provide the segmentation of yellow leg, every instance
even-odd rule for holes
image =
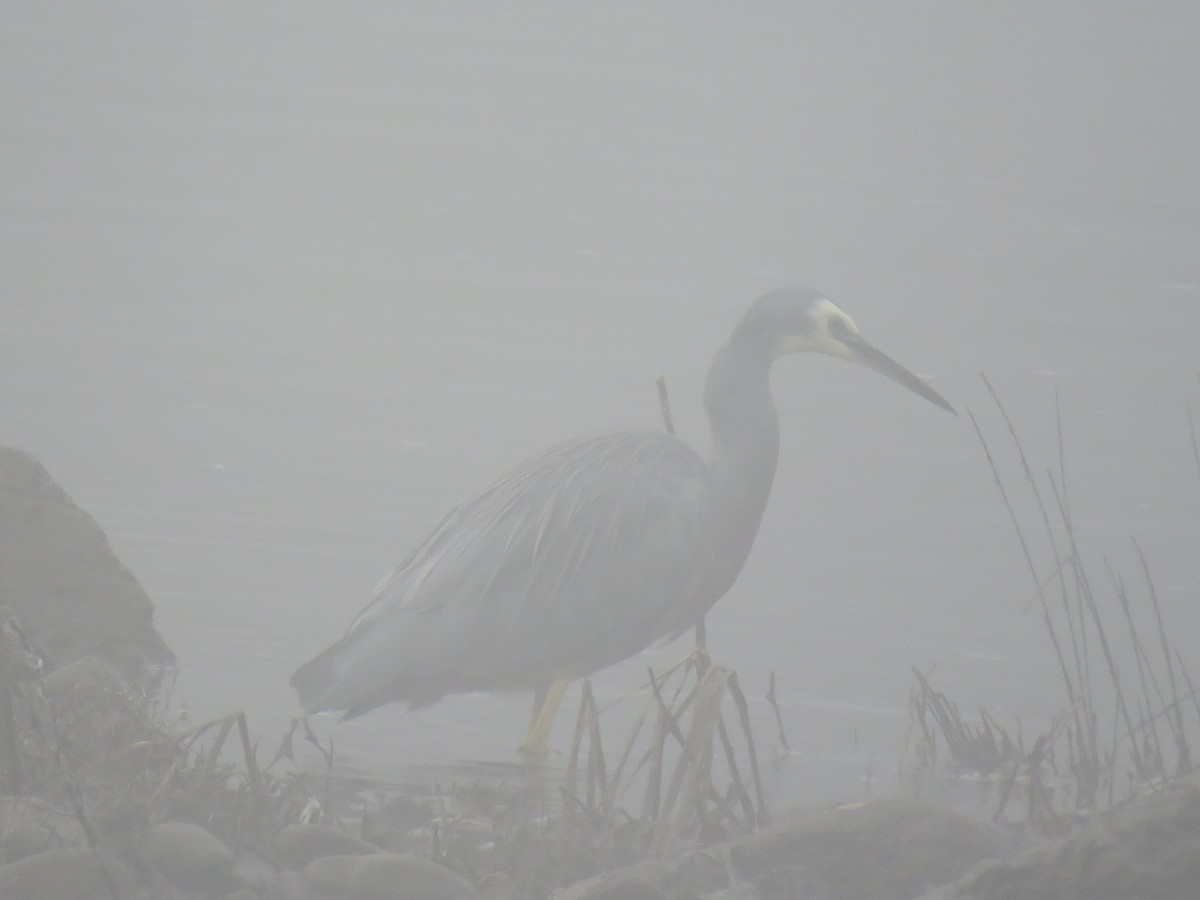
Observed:
[[[569,681],[562,680],[551,683],[547,688],[542,688],[535,692],[535,702],[534,713],[529,730],[522,748],[525,754],[546,755],[549,734]]]

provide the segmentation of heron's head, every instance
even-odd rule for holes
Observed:
[[[774,358],[790,353],[818,352],[863,365],[878,371],[946,410],[957,414],[951,405],[919,377],[864,340],[854,321],[829,299],[815,290],[804,288],[786,288],[769,292],[750,308],[735,331],[735,339],[750,341],[762,347]]]

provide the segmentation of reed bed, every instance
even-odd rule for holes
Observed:
[[[974,413],[968,412],[1018,543],[1056,663],[1063,700],[1060,712],[1031,740],[1022,733],[1020,722],[1005,726],[982,709],[977,720],[967,722],[952,701],[933,687],[929,677],[916,671],[911,718],[926,753],[925,765],[935,764],[938,735],[947,749],[951,770],[992,780],[997,786],[995,816],[999,820],[1017,809],[1025,822],[1046,830],[1060,829],[1075,815],[1100,808],[1138,793],[1157,790],[1192,771],[1192,746],[1200,726],[1200,697],[1181,650],[1172,640],[1146,553],[1136,540],[1131,541],[1138,569],[1131,583],[1102,556],[1098,567],[1071,512],[1060,408],[1056,400],[1057,465],[1037,472],[1006,408],[985,375],[984,380],[1020,475],[1018,485],[1005,472],[995,440],[989,440]],[[1200,475],[1200,446],[1190,408],[1188,414],[1194,461]]]

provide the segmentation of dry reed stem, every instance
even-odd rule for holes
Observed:
[[[730,671],[719,666],[710,666],[693,691],[695,702],[687,738],[667,789],[660,817],[651,840],[651,848],[654,855],[661,858],[673,847],[685,823],[688,811],[697,817],[703,815],[703,800],[712,778],[704,779],[710,773],[712,744],[721,702]],[[685,785],[690,788],[686,793],[692,805],[680,805]]]
[[[640,822],[647,831],[649,850],[658,857],[669,854],[686,832],[706,842],[726,820],[737,822],[736,810],[741,810],[749,827],[758,827],[768,821],[761,778],[745,698],[732,671],[712,664],[705,653],[695,651],[660,675],[648,670],[648,696],[625,741],[616,768],[610,771],[603,752],[601,723],[603,711],[587,691],[581,701],[562,790],[567,811],[588,814],[605,828],[614,828],[621,796],[645,768]],[[731,696],[737,710],[750,767],[748,780],[739,765],[736,746],[721,712],[725,696]],[[653,731],[650,747],[634,762],[633,749],[653,710]],[[724,790],[717,790],[713,778],[718,741],[730,782]],[[584,752],[588,753],[586,786],[578,783]]]
[[[981,377],[1006,426],[1027,482],[1035,500],[1052,554],[1056,561],[1063,561],[1047,508],[1012,420],[986,375],[981,373]],[[1039,585],[1039,596],[1042,600],[1047,626],[1064,674],[1068,696],[1073,696],[1075,692],[1068,676],[1057,633],[1052,624],[1045,596],[1042,591],[1022,532],[1020,538],[1022,547],[1025,551],[1031,574]],[[999,473],[973,415],[971,415],[972,422],[981,442],[985,443],[985,451],[997,484],[1005,498],[1005,502],[1018,533],[1021,529],[1010,504]],[[1071,627],[1072,620],[1064,583],[1063,602],[1068,625],[1068,632],[1074,642],[1074,631]],[[1076,646],[1073,650],[1077,666],[1077,676],[1082,679],[1082,673],[1078,669],[1080,653]],[[1062,455],[1061,421],[1059,419],[1059,437],[1060,459]],[[1069,516],[1065,520],[1069,529]]]
[[[999,491],[1011,522],[1015,530],[1020,547],[1036,589],[1042,608],[1044,622],[1051,640],[1068,696],[1074,698],[1075,690],[1051,616],[1049,605],[1022,527],[1006,491],[1003,480],[990,448],[972,412],[968,408],[967,412],[993,474],[994,482]]]
[[[757,818],[753,802],[748,793],[736,762],[736,754],[732,743],[730,739],[722,716],[718,721],[718,732],[730,771],[731,789],[722,809],[718,812],[717,821],[723,820],[735,803],[740,803],[747,821],[754,822]]]
[[[611,780],[610,788],[604,799],[604,807],[607,816],[615,810],[617,798],[620,791],[625,768],[630,758],[638,736],[644,727],[647,711],[644,707],[638,717],[628,737]],[[635,768],[634,775],[641,767],[640,765]]]
[[[780,707],[777,701],[776,694],[776,678],[774,670],[769,673],[769,683],[766,698],[774,713],[778,729],[778,738],[783,752],[786,754],[792,752],[786,736]]]
[[[1173,723],[1172,731],[1176,741],[1177,759],[1176,777],[1182,776],[1191,770],[1190,753],[1185,734],[1179,695],[1170,645],[1168,640],[1159,598],[1145,555],[1140,545],[1135,539],[1133,543],[1139,559],[1154,613],[1171,691],[1171,705],[1163,704],[1165,709],[1175,709],[1174,719],[1168,714],[1168,721]]]
[[[1195,705],[1198,721],[1200,721],[1200,694],[1184,664],[1178,648],[1176,648],[1175,653],[1181,672],[1189,688],[1189,694],[1180,700],[1192,699]]]
[[[1148,729],[1152,728],[1156,716],[1152,716],[1148,711],[1154,706],[1149,692],[1152,686],[1161,706],[1166,706],[1166,700],[1140,635],[1133,618],[1130,601],[1122,578],[1113,572],[1106,558],[1104,563],[1123,612],[1137,667],[1139,683],[1142,693],[1139,710],[1139,730],[1144,746],[1149,743]],[[1155,727],[1153,738],[1158,751],[1157,755],[1161,758],[1161,749]],[[1129,738],[1136,737],[1130,732]]]
[[[1074,530],[1068,530],[1071,552],[1087,610],[1090,614],[1099,643],[1116,696],[1119,712],[1128,729],[1133,730],[1132,719],[1128,711],[1128,706],[1112,649],[1102,622],[1092,589],[1081,562],[1081,555],[1077,544]],[[1131,746],[1136,769],[1141,771],[1144,765],[1135,741]],[[1052,483],[1056,499],[1061,511],[1063,502],[1058,487]],[[1085,695],[1084,700],[1090,708],[1091,698]]]
[[[1055,394],[1058,470],[1045,472],[1053,504],[1053,517],[1012,420],[986,376],[982,379],[1005,425],[1043,528],[1055,569],[1048,579],[1039,578],[1033,548],[977,419],[968,412],[999,491],[1042,608],[1042,614],[1070,705],[1019,766],[1030,784],[1028,816],[1034,824],[1055,824],[1057,815],[1041,767],[1054,765],[1055,746],[1064,738],[1078,808],[1095,805],[1097,792],[1106,781],[1111,803],[1120,757],[1127,751],[1138,780],[1164,776],[1162,742],[1156,722],[1164,717],[1176,745],[1175,778],[1191,769],[1190,750],[1182,705],[1191,699],[1200,719],[1200,699],[1177,650],[1171,646],[1154,580],[1142,548],[1134,542],[1156,627],[1158,650],[1166,670],[1165,681],[1158,677],[1159,668],[1136,625],[1126,586],[1104,559],[1104,566],[1122,610],[1137,669],[1138,700],[1131,703],[1117,663],[1116,648],[1100,616],[1100,602],[1083,558],[1067,492],[1066,460],[1060,397]],[[915,718],[926,732],[925,709],[930,711],[954,756],[992,746],[1005,758],[1014,751],[1005,732],[983,710],[981,727],[966,727],[953,705],[929,689],[926,680],[919,705],[914,702]],[[1101,719],[1096,710],[1092,671],[1093,653],[1098,652],[1113,690],[1110,749],[1101,751],[1097,730]],[[1188,417],[1193,459],[1200,474],[1200,437],[1189,405]],[[1062,599],[1061,614],[1066,627],[1060,630],[1048,602],[1055,580]],[[1001,793],[1006,801],[1018,771],[1007,768]]]
[[[758,812],[751,823],[756,827],[762,827],[769,823],[762,782],[749,715],[748,705],[737,678],[736,672],[731,671],[728,686],[737,708],[747,746]]]

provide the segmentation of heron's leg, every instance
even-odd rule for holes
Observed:
[[[532,731],[537,721],[539,713],[545,701],[550,684],[543,684],[537,686],[534,691],[534,699],[527,734]]]
[[[526,753],[546,755],[548,736],[569,681],[560,680],[552,683],[547,687],[540,687],[535,693],[535,712],[522,749]]]

